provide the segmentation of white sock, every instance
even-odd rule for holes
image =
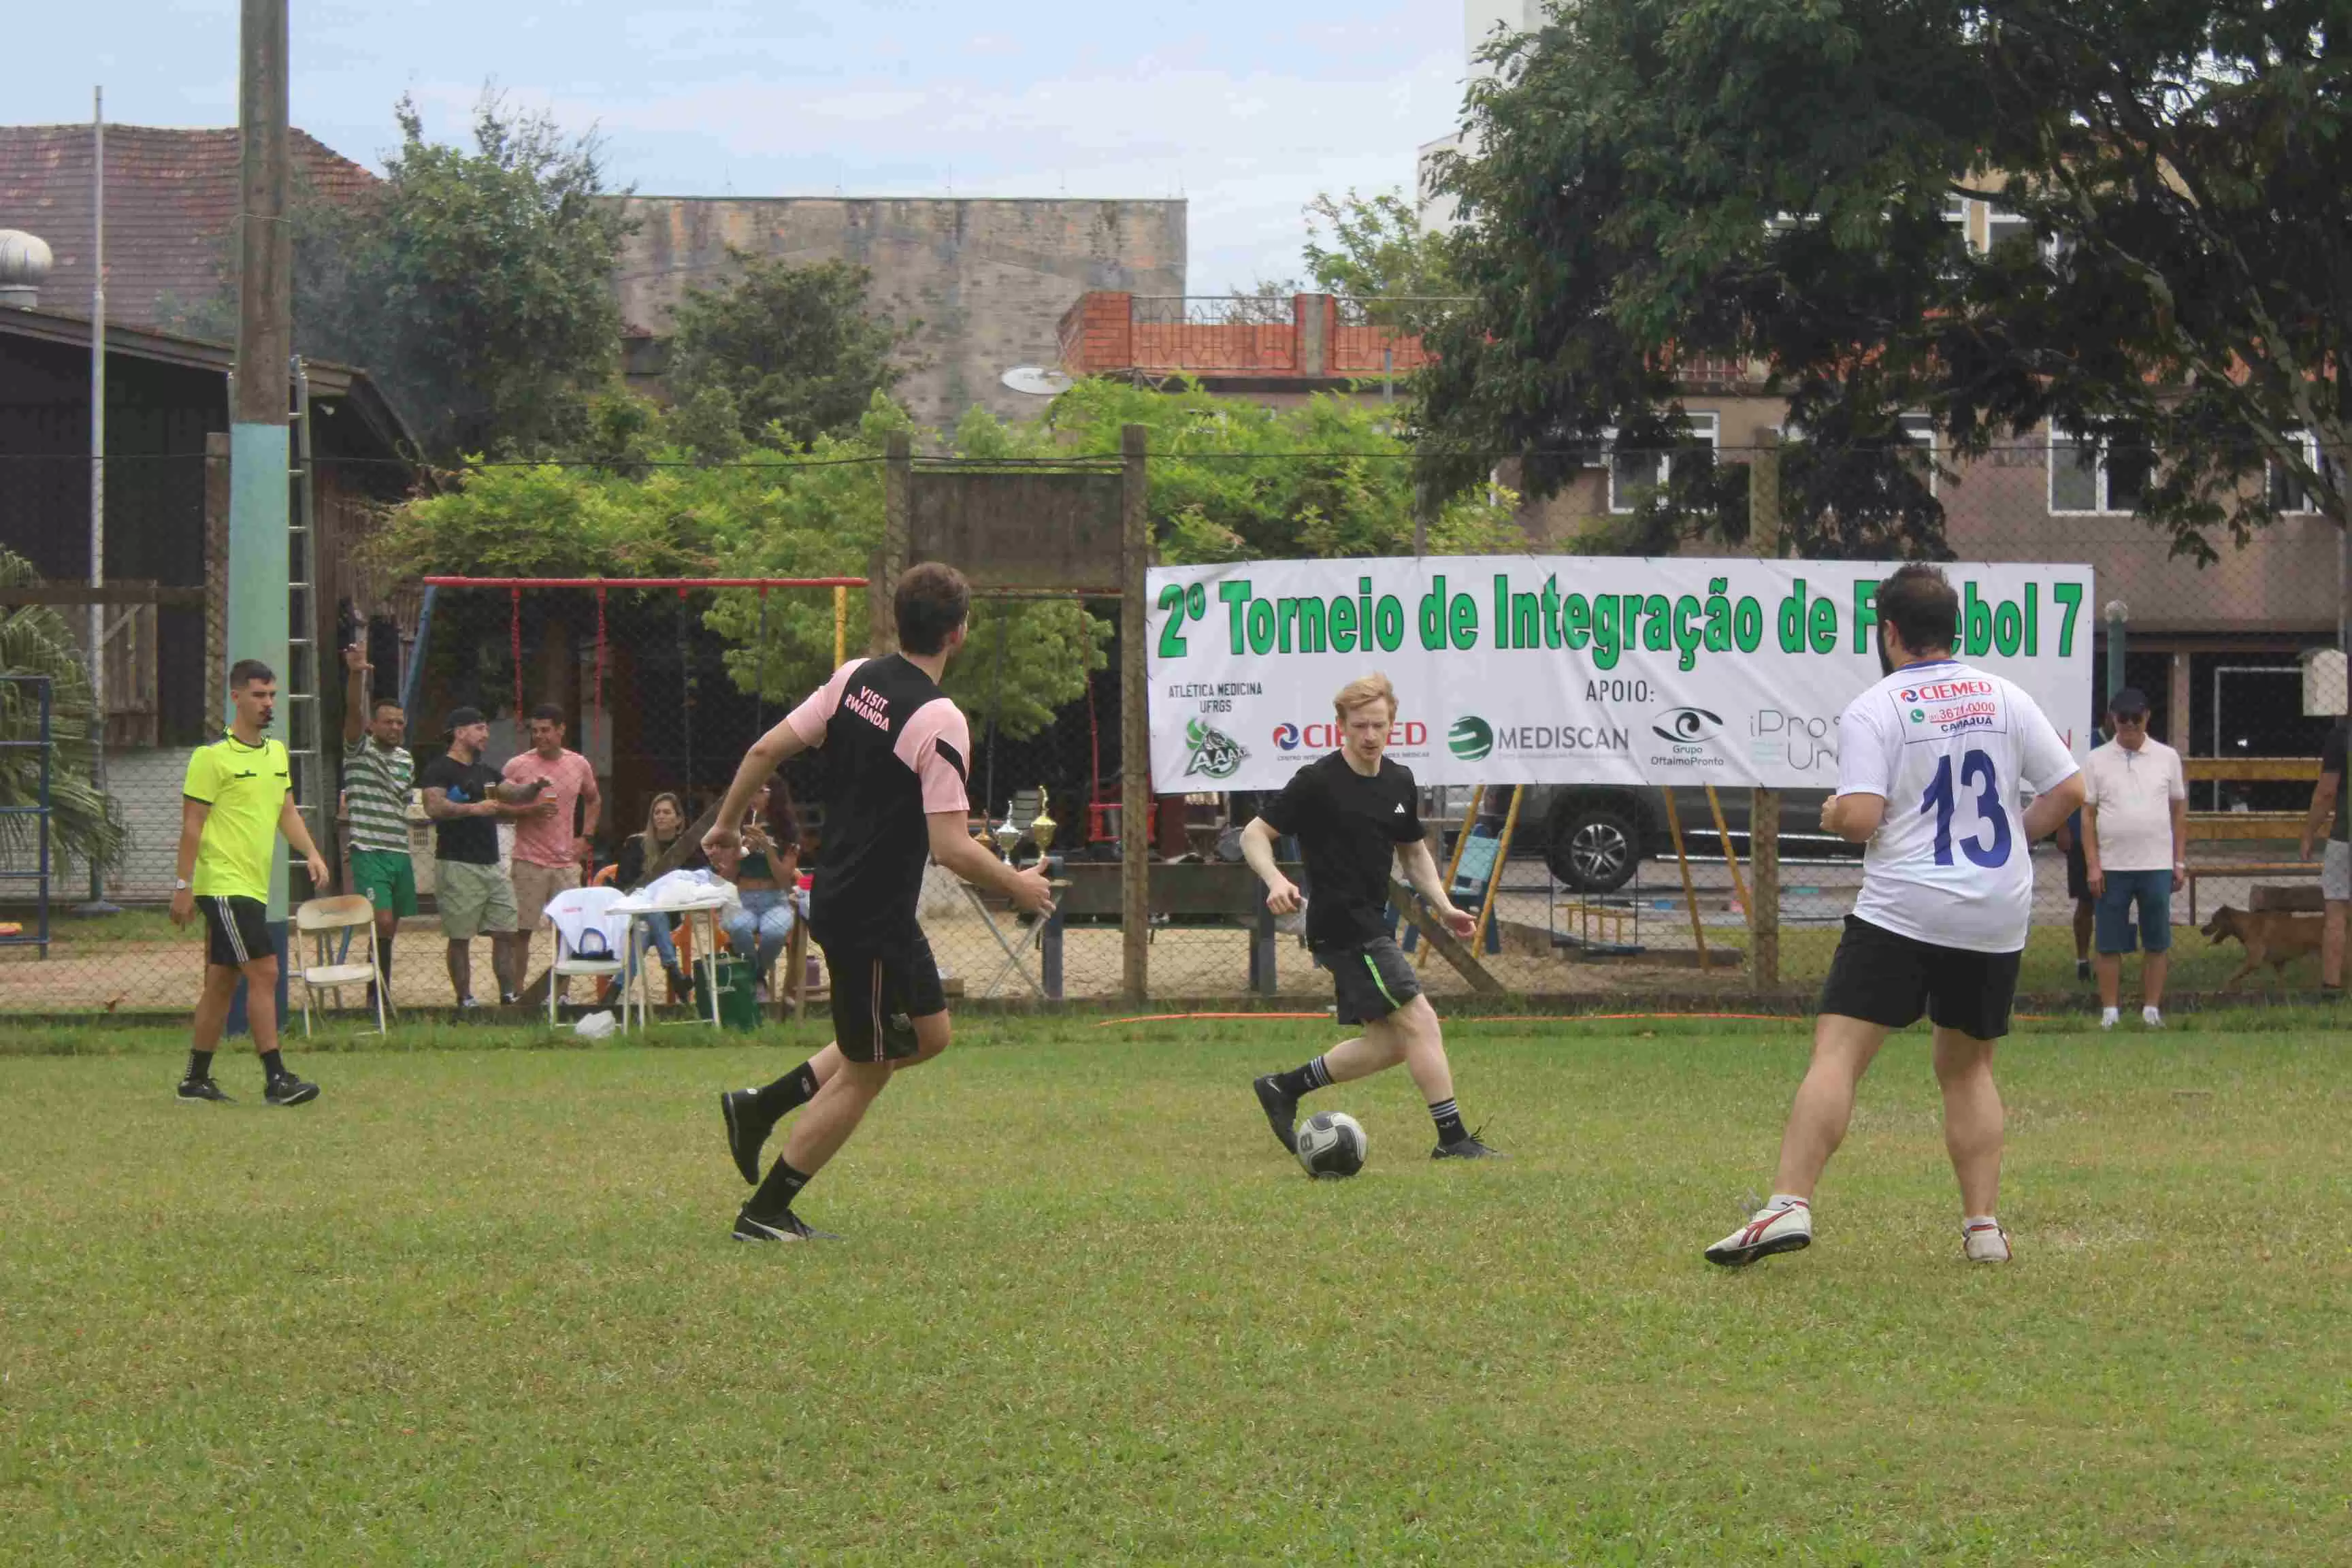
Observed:
[[[2105,1007],[2102,1012],[2101,1020],[2103,1026],[2115,1025],[2119,1019],[2119,1009],[2116,1007]]]
[[[2143,1006],[2142,1016],[2144,1022],[2152,1025],[2159,1023],[2161,1019],[2160,1008],[2153,1004]]]
[[[1767,1212],[1778,1212],[1792,1207],[1810,1207],[1807,1200],[1791,1194],[1773,1194],[1765,1205]]]
[[[1972,1231],[1981,1227],[1990,1227],[1999,1230],[1997,1218],[1992,1215],[1988,1215],[1964,1216],[1963,1226],[1965,1231]]]

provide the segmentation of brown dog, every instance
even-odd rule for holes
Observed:
[[[2214,944],[2233,937],[2243,944],[2247,955],[2240,968],[2221,983],[2225,990],[2266,963],[2277,977],[2288,961],[2319,952],[2323,938],[2324,916],[2277,912],[2248,912],[2225,905],[2200,929]]]

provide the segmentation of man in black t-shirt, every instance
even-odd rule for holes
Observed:
[[[1456,937],[1474,933],[1475,919],[1454,906],[1424,839],[1411,771],[1383,756],[1396,712],[1395,692],[1385,676],[1376,673],[1349,684],[1334,700],[1344,739],[1341,749],[1305,766],[1243,832],[1244,858],[1267,887],[1266,906],[1276,914],[1295,912],[1301,903],[1298,889],[1279,870],[1274,854],[1277,837],[1297,837],[1314,893],[1307,903],[1306,935],[1318,962],[1333,972],[1339,1023],[1362,1025],[1362,1033],[1291,1071],[1260,1077],[1253,1086],[1278,1141],[1294,1152],[1298,1100],[1317,1088],[1365,1077],[1402,1062],[1423,1095],[1439,1136],[1433,1158],[1486,1158],[1499,1154],[1465,1131],[1458,1112],[1439,1022],[1392,935],[1386,913],[1392,860],[1401,860],[1408,880]]]
[[[470,942],[478,933],[491,935],[493,968],[502,1004],[517,1003],[522,980],[520,950],[499,938],[516,930],[518,912],[510,882],[499,868],[499,821],[552,811],[554,803],[538,799],[544,781],[511,785],[481,760],[489,730],[479,710],[463,706],[449,713],[450,748],[426,763],[415,778],[436,833],[435,897],[447,946],[446,967],[460,1009],[478,1006],[470,988]]]
[[[2320,976],[2323,991],[2335,992],[2342,986],[2347,911],[2352,913],[2352,773],[2347,773],[2347,747],[2352,745],[2352,719],[2340,718],[2331,727],[2320,758],[2321,775],[2315,785],[2302,837],[2301,858],[2310,860],[2317,837],[2332,812],[2333,823],[2325,844],[2321,878],[2325,912]]]
[[[713,866],[730,876],[740,852],[740,824],[754,795],[785,759],[814,747],[829,757],[823,847],[814,877],[810,930],[827,961],[835,1039],[819,1054],[766,1087],[720,1096],[730,1150],[744,1180],[758,1186],[734,1224],[736,1240],[779,1243],[821,1237],[793,1213],[793,1199],[853,1132],[896,1068],[929,1060],[947,1048],[950,1031],[942,986],[916,910],[929,859],[1040,916],[1051,911],[1054,892],[1041,868],[1016,870],[968,836],[965,784],[969,742],[964,717],[939,688],[948,661],[964,643],[970,591],[958,572],[929,562],[902,574],[894,595],[899,652],[848,663],[751,749],[703,842]],[[759,1177],[760,1151],[778,1120],[807,1104],[765,1181]]]

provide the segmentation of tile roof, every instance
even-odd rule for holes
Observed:
[[[168,327],[165,312],[173,300],[184,310],[213,296],[220,287],[238,201],[239,133],[236,130],[159,128],[109,124],[106,128],[106,233],[109,318],[131,326]],[[34,233],[50,245],[56,263],[40,293],[43,306],[86,311],[90,301],[93,220],[91,206],[92,133],[88,124],[0,127],[0,226]],[[296,179],[332,199],[352,199],[377,184],[376,176],[298,129],[290,138]]]

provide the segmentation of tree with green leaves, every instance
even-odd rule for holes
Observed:
[[[442,493],[413,500],[391,512],[371,545],[376,558],[403,574],[549,576],[854,576],[865,574],[884,533],[883,456],[890,434],[913,428],[908,414],[877,391],[854,430],[788,448],[750,446],[722,461],[680,441],[675,419],[648,405],[601,407],[596,424],[612,447],[612,465],[467,466]],[[997,718],[1009,738],[1027,738],[1084,693],[1087,671],[1102,668],[1111,626],[1072,602],[983,603],[975,607],[971,647],[993,650],[992,637],[1006,639],[1001,684],[993,662],[967,657],[951,668],[946,689],[981,721]],[[779,591],[761,598],[753,589],[712,594],[702,622],[726,642],[725,667],[737,688],[779,706],[803,697],[832,669],[834,613],[830,593]],[[461,595],[445,604],[435,643],[486,690],[506,690],[512,681],[501,603]],[[622,595],[609,605],[614,637],[667,623],[674,610]],[[1005,456],[1010,437],[983,414],[966,424],[981,456]],[[866,611],[860,599],[850,642],[862,647]]]
[[[1323,292],[1367,300],[1417,300],[1433,302],[1459,293],[1447,231],[1422,227],[1416,209],[1397,188],[1361,197],[1352,187],[1342,199],[1322,193],[1307,205],[1308,237],[1302,254],[1308,274]]]
[[[486,93],[476,109],[470,149],[428,141],[417,107],[404,96],[394,110],[402,144],[386,161],[384,181],[352,204],[299,203],[295,210],[295,332],[303,353],[365,366],[431,458],[445,460],[463,452],[526,457],[546,453],[581,437],[588,401],[615,377],[622,322],[610,281],[628,225],[608,187],[596,138],[565,136],[547,114],[510,111],[498,95]]]
[[[1216,396],[1192,385],[1157,392],[1110,380],[1086,380],[1056,399],[1034,436],[1042,454],[1116,456],[1125,425],[1142,425],[1150,440],[1149,489],[1151,525],[1163,560],[1184,562],[1412,554],[1416,531],[1412,447],[1391,431],[1378,404],[1335,395],[1318,395],[1297,407],[1274,408],[1252,399]],[[1517,497],[1481,484],[1435,507],[1425,531],[1426,549],[1434,553],[1468,553],[1524,548],[1512,511]]]
[[[680,408],[699,407],[703,420],[718,423],[731,415],[744,440],[799,444],[855,432],[877,392],[888,392],[906,374],[895,358],[915,331],[871,310],[871,271],[839,259],[799,267],[730,248],[738,275],[720,289],[689,288],[676,310],[667,381]]]
[[[1685,432],[1675,367],[1698,354],[1762,362],[1801,437],[1783,479],[1791,543],[1809,553],[1939,552],[1941,511],[1898,416],[1924,410],[1962,459],[2049,424],[2116,455],[2151,454],[2140,510],[2186,553],[2210,558],[2216,538],[2244,538],[2290,500],[2347,521],[2342,458],[2352,437],[2343,372],[2352,300],[2342,237],[2352,230],[2352,100],[2344,92],[2345,16],[2323,0],[2002,0],[1991,5],[1818,4],[1811,0],[1569,0],[1537,31],[1495,46],[1496,78],[1472,89],[1467,156],[1444,174],[1466,222],[1454,256],[1474,304],[1439,326],[1417,419],[1431,476],[1467,483],[1500,453],[1521,453],[1529,490],[1557,489],[1602,436],[1706,462]],[[1990,250],[1970,249],[1948,217],[1956,197],[1990,201],[2012,217]],[[1741,526],[1700,510],[1697,526]]]
[[[51,854],[109,866],[117,860],[128,839],[117,806],[94,783],[96,721],[91,688],[77,633],[57,609],[46,606],[0,607],[0,678],[45,678],[50,688],[48,795]],[[25,808],[41,805],[40,698],[33,679],[0,679],[0,807]],[[29,864],[37,853],[38,818],[13,813],[0,816],[0,851],[18,865]],[[43,581],[24,558],[0,547],[0,587],[37,587]]]

